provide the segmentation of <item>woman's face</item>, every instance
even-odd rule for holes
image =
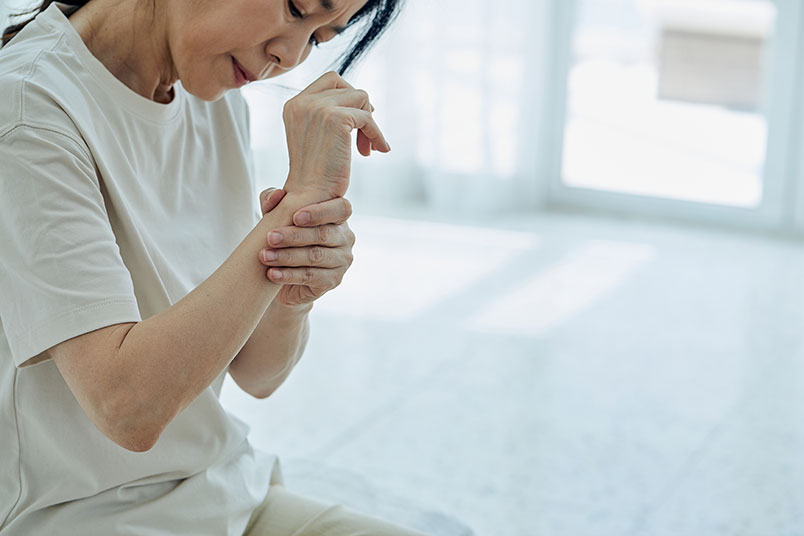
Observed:
[[[278,76],[294,68],[307,58],[315,41],[319,43],[332,39],[369,0],[195,0],[187,2],[173,2],[169,4],[171,26],[168,35],[174,68],[185,89],[203,100],[214,101],[230,90],[238,87],[233,59],[254,78],[259,80]]]

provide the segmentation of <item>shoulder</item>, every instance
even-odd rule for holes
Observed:
[[[63,36],[45,35],[30,23],[23,32],[30,29],[27,34],[21,33],[0,50],[0,93],[4,101],[0,109],[0,136],[22,125],[54,131],[78,141],[81,136],[68,110],[82,107],[91,108],[88,102],[83,103],[76,72],[79,66],[71,63],[70,55],[58,52]]]

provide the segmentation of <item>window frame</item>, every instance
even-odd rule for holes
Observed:
[[[804,122],[804,107],[798,95],[804,96],[804,9],[798,0],[776,0],[777,16],[776,28],[770,44],[763,104],[768,123],[767,149],[763,175],[763,194],[761,204],[756,208],[738,207],[569,186],[563,180],[563,145],[568,103],[568,78],[572,60],[572,45],[579,4],[579,0],[550,0],[551,32],[547,39],[549,53],[544,81],[549,81],[542,110],[547,131],[542,140],[543,169],[546,179],[544,198],[546,207],[558,209],[582,209],[586,211],[609,213],[781,233],[804,233],[804,143],[801,126]]]

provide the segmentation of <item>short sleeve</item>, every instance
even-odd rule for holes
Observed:
[[[110,224],[95,167],[87,147],[72,136],[55,129],[18,125],[0,137],[0,318],[16,367],[34,364],[49,357],[44,351],[65,340],[112,324],[141,321],[130,273],[124,264]]]

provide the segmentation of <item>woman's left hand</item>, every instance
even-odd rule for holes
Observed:
[[[287,306],[297,306],[311,303],[340,284],[345,273],[353,261],[352,248],[355,242],[355,236],[346,222],[352,213],[351,204],[344,198],[337,198],[305,207],[296,212],[293,217],[294,226],[280,228],[270,231],[266,238],[266,248],[259,252],[259,260],[268,267],[266,275],[272,282],[283,285],[276,299],[280,303]],[[285,195],[285,190],[270,188],[259,195],[263,214],[267,213],[274,209]]]

